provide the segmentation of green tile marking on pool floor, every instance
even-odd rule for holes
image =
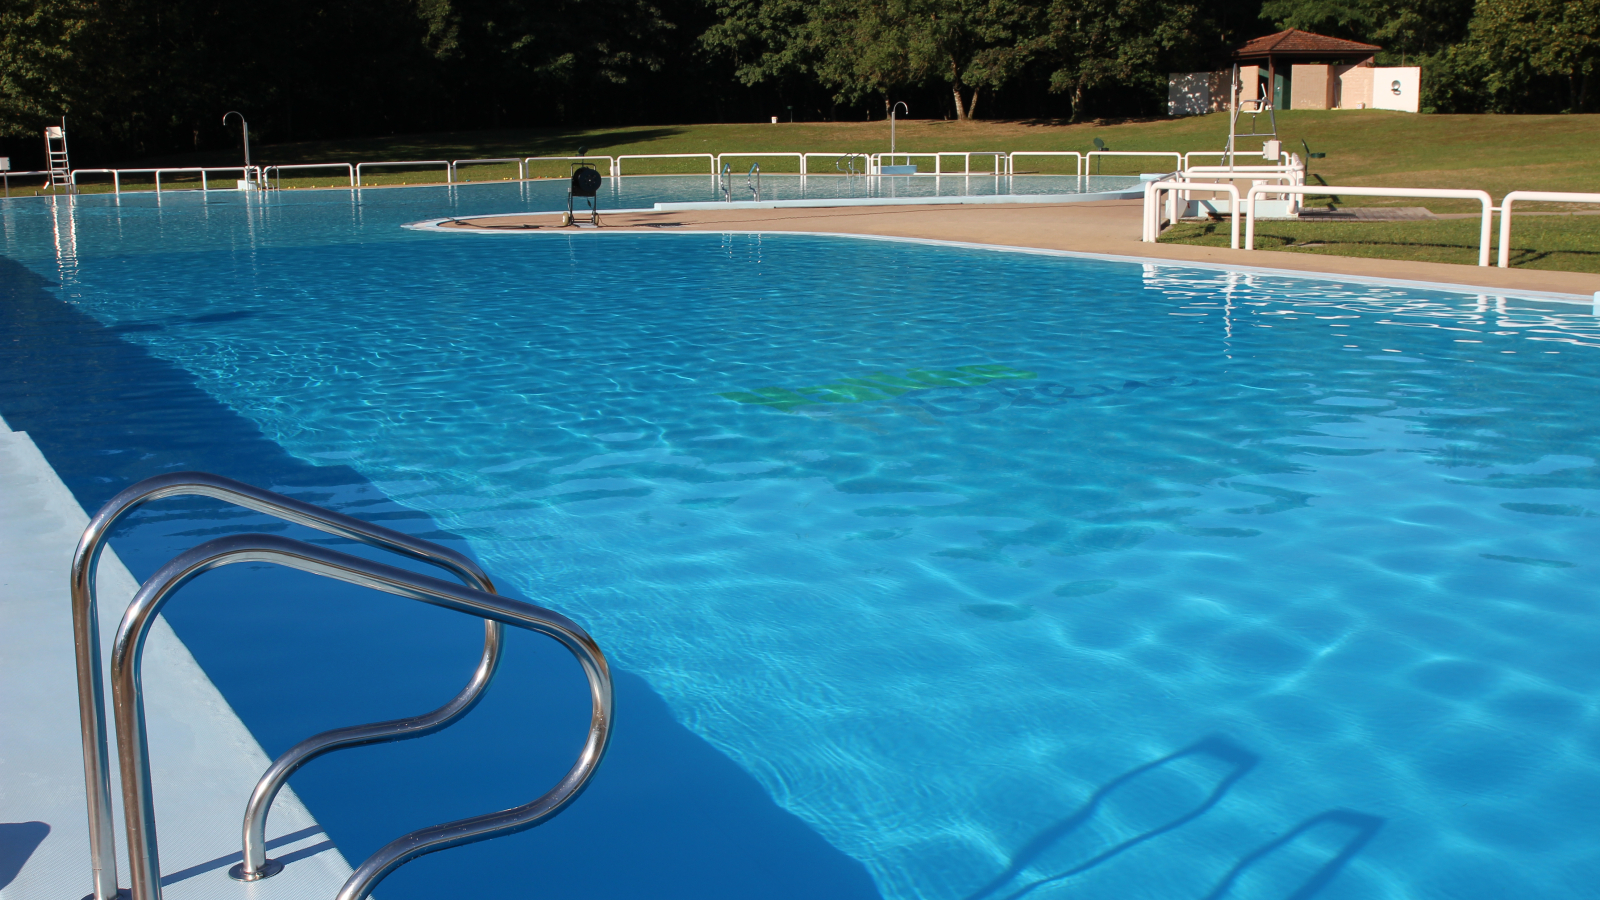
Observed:
[[[874,373],[858,378],[844,378],[821,385],[797,388],[763,387],[748,391],[722,392],[719,396],[744,404],[761,405],[787,412],[804,405],[852,403],[887,400],[910,392],[943,388],[977,387],[1000,379],[1035,379],[1036,372],[1019,370],[1000,364],[958,366],[953,369],[911,369],[900,375]]]

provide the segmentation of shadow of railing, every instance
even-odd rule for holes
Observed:
[[[1317,869],[1291,894],[1285,895],[1284,900],[1308,900],[1321,891],[1375,835],[1386,820],[1376,816],[1345,810],[1331,810],[1307,819],[1288,832],[1241,858],[1203,900],[1220,900],[1239,879],[1242,875],[1275,852],[1289,845],[1319,825],[1330,824],[1349,827],[1354,833],[1333,857]]]
[[[1215,806],[1232,787],[1260,761],[1258,756],[1219,737],[1213,736],[1123,774],[1104,785],[1075,813],[1039,833],[1014,855],[1009,866],[993,880],[968,896],[965,900],[983,900],[1007,885],[1052,846],[1076,831],[1091,819],[1104,800],[1118,789],[1145,774],[1189,757],[1206,756],[1221,760],[1233,767],[1197,806],[1170,821],[1116,844],[1078,865],[1057,874],[1031,882],[1006,896],[1005,900],[1015,900],[1042,886],[1080,874],[1104,863],[1132,848],[1193,821]]]
[[[1138,846],[1191,823],[1219,804],[1236,783],[1258,765],[1261,757],[1220,737],[1214,736],[1126,772],[1101,787],[1072,815],[1042,830],[1015,853],[1005,870],[963,900],[984,900],[993,896],[1006,900],[1018,900],[1040,888],[1083,874]],[[1001,896],[1001,892],[1053,848],[1086,825],[1114,792],[1145,775],[1184,759],[1208,758],[1225,764],[1224,774],[1197,804],[1164,822],[1110,846],[1078,864],[1057,873],[1027,882]],[[1300,881],[1291,874],[1292,893],[1283,894],[1283,900],[1311,900],[1369,843],[1386,821],[1380,817],[1337,808],[1311,817],[1239,859],[1202,900],[1222,900],[1244,876],[1326,826],[1350,830],[1350,836],[1325,860]]]

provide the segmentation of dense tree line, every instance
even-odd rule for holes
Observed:
[[[1425,104],[1436,111],[1584,111],[1597,106],[1595,70],[1600,62],[1600,0],[1037,0],[341,0],[284,0],[270,5],[229,0],[0,0],[0,140],[29,156],[42,124],[69,115],[77,154],[129,156],[232,144],[219,119],[230,107],[248,111],[257,136],[274,141],[478,128],[753,120],[771,114],[814,120],[882,117],[893,101],[909,100],[920,117],[1086,117],[1160,114],[1167,73],[1224,66],[1231,45],[1285,26],[1383,44],[1382,62],[1425,66]]]

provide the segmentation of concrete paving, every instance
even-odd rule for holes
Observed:
[[[1140,242],[1142,200],[1111,200],[1068,204],[960,205],[809,209],[640,210],[602,214],[602,230],[659,232],[664,230],[794,232],[875,235],[1067,251],[1134,258],[1292,271],[1314,274],[1480,287],[1488,291],[1554,293],[1574,299],[1591,299],[1600,288],[1600,275],[1525,269],[1503,269],[1449,264],[1359,258],[1285,252],[1235,250],[1178,244],[1152,244]],[[517,232],[558,230],[558,214],[523,214],[471,218],[442,223],[443,228]]]
[[[0,420],[0,900],[78,900],[91,891],[91,875],[68,583],[69,562],[88,517],[25,432],[13,432]],[[165,621],[158,619],[146,645],[144,679],[164,896],[169,900],[321,900],[333,897],[352,869],[295,795],[287,788],[278,796],[268,821],[269,857],[288,861],[283,873],[252,885],[235,882],[225,872],[240,859],[240,832],[245,800],[270,760]],[[109,548],[103,555],[99,574],[101,627],[106,659],[122,613],[138,585]],[[113,781],[119,845],[123,834],[119,783]],[[121,885],[128,884],[125,848],[119,846]]]

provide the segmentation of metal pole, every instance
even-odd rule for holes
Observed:
[[[244,158],[244,179],[249,183],[250,155],[248,124],[243,115],[237,111],[229,111],[223,117],[222,124],[226,126],[229,116],[238,116],[241,121]]]

